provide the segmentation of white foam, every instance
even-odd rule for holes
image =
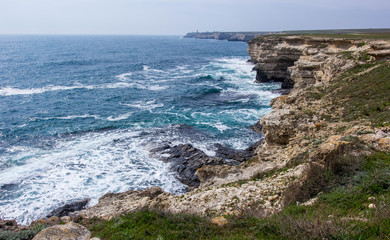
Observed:
[[[159,108],[164,106],[164,104],[160,103],[156,104],[156,100],[152,100],[148,101],[137,101],[133,103],[129,104],[121,104],[123,105],[140,109],[150,111],[150,113],[152,109]]]
[[[86,85],[64,86],[53,86],[51,85],[40,88],[18,89],[20,88],[6,87],[0,88],[0,96],[26,95],[41,94],[46,92],[59,91],[64,91],[78,89],[103,89],[130,88],[147,89],[153,91],[159,91],[164,90],[168,88],[167,86],[151,85],[145,85],[136,82],[132,83],[126,82],[118,82],[114,83],[110,83],[101,85]]]
[[[60,120],[71,120],[79,118],[92,118],[96,119],[103,120],[103,118],[97,115],[83,114],[85,115],[70,115],[66,116],[52,117],[39,118],[39,117],[29,119],[30,121],[43,120],[59,119]]]
[[[8,184],[16,184],[18,188],[10,190],[14,199],[0,199],[1,211],[1,218],[16,218],[19,223],[27,224],[36,219],[43,217],[54,208],[59,207],[72,201],[89,197],[92,198],[92,204],[96,203],[98,198],[108,192],[120,192],[128,190],[131,186],[140,189],[152,186],[160,186],[165,190],[171,192],[183,191],[185,186],[175,179],[174,173],[170,172],[168,165],[163,162],[150,158],[149,153],[144,147],[148,141],[144,138],[139,138],[141,131],[115,131],[90,133],[56,141],[54,148],[50,150],[26,148],[14,149],[12,154],[6,156],[14,162],[24,161],[22,165],[15,165],[0,171],[0,186]]]
[[[129,72],[128,73],[124,73],[116,76],[119,80],[123,81],[127,81],[131,79],[128,77],[132,76],[133,73]]]
[[[118,121],[127,119],[131,116],[132,116],[133,113],[131,112],[128,113],[119,115],[115,117],[113,116],[108,117],[107,120],[110,121]]]

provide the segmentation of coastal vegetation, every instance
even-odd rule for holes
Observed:
[[[295,60],[301,58],[301,52],[311,52],[311,55],[289,67],[294,73],[295,86],[290,94],[275,99],[271,105],[277,110],[273,117],[265,117],[263,129],[266,143],[257,148],[257,156],[242,164],[245,172],[258,165],[276,161],[272,167],[262,171],[252,171],[247,178],[241,177],[223,184],[204,187],[201,179],[199,189],[193,191],[195,195],[169,196],[156,189],[145,193],[133,191],[116,196],[112,194],[102,198],[108,205],[116,200],[116,212],[105,219],[94,217],[81,217],[74,221],[89,229],[93,237],[108,240],[135,239],[319,239],[390,239],[390,66],[388,48],[376,59],[365,41],[353,42],[358,51],[339,50],[350,43],[344,39],[337,42],[315,42],[316,46],[311,48],[297,47],[309,37],[331,37],[354,39],[358,35],[333,34],[305,34],[303,41],[298,37],[283,39],[276,36],[277,40],[286,46],[290,40],[291,48],[286,47],[279,57],[293,56]],[[245,202],[238,207],[238,203],[243,201],[239,193],[230,199],[221,198],[237,209],[223,213],[212,211],[201,214],[169,211],[163,208],[170,203],[175,207],[184,209],[183,199],[190,201],[199,196],[222,205],[216,195],[242,188],[243,193],[248,193],[250,188],[256,190],[254,195],[269,194],[253,201],[252,207]],[[118,214],[122,199],[126,199],[130,202],[148,200],[154,207],[141,207],[135,211]],[[0,239],[31,239],[31,229],[16,233],[3,232]],[[386,34],[359,35],[358,39],[388,39]],[[254,45],[267,43],[266,52],[275,42],[271,39],[254,39]],[[103,205],[89,212],[107,212]],[[195,199],[192,209],[202,204],[202,199]],[[314,84],[317,76],[322,76],[320,84]],[[252,54],[262,51],[253,47]],[[286,71],[286,66],[281,66],[278,71]],[[275,210],[270,214],[264,214],[269,209]],[[201,195],[202,191],[215,193]],[[309,62],[320,59],[324,62]],[[289,171],[299,173],[288,175]],[[260,192],[263,188],[272,190]],[[299,169],[304,169],[300,175]],[[287,177],[277,179],[282,175]]]
[[[229,222],[223,226],[218,226],[212,222],[211,218],[185,214],[172,214],[146,209],[107,221],[94,219],[83,223],[91,230],[93,235],[105,239],[240,239],[373,239],[384,239],[390,235],[390,152],[375,152],[370,155],[358,157],[348,156],[339,160],[338,164],[320,173],[316,184],[325,185],[324,191],[320,194],[316,203],[310,206],[294,203],[286,207],[283,211],[268,218],[258,217],[256,212],[246,211],[244,215],[234,216],[224,216]],[[369,208],[369,204],[374,204],[376,208]]]

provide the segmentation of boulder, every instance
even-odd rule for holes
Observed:
[[[84,210],[86,206],[90,200],[91,199],[87,198],[80,201],[73,202],[65,205],[54,210],[48,215],[46,216],[49,218],[53,216],[59,217],[60,218],[65,216],[69,216],[69,213],[82,210],[83,208]]]
[[[64,225],[57,225],[44,229],[33,238],[33,240],[65,240],[63,239],[72,240],[89,240],[91,235],[90,231],[84,227],[80,225],[73,222],[70,222]]]
[[[178,179],[183,183],[191,187],[199,187],[200,183],[198,178],[195,174],[198,169],[204,166],[209,165],[220,165],[226,163],[223,159],[219,157],[211,157],[206,154],[202,151],[194,147],[190,144],[182,144],[172,147],[167,145],[150,150],[153,156],[157,156],[162,161],[171,163],[171,169],[178,173]]]
[[[243,162],[248,160],[254,156],[254,154],[255,153],[244,150],[239,150],[233,149],[221,144],[218,143],[213,145],[216,147],[216,157],[218,157],[232,161]]]

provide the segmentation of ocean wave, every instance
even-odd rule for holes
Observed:
[[[164,106],[164,104],[160,103],[156,103],[156,100],[153,100],[149,101],[137,101],[133,103],[129,104],[121,104],[123,105],[140,109],[150,111],[150,113],[152,109],[159,108]]]
[[[113,131],[93,132],[68,138],[58,138],[52,149],[35,149],[23,147],[14,148],[13,152],[6,156],[2,156],[15,162],[15,164],[1,171],[0,178],[0,186],[14,185],[18,187],[0,189],[0,193],[19,196],[11,201],[4,199],[0,199],[2,218],[15,218],[20,224],[28,224],[35,219],[43,217],[52,209],[81,198],[92,198],[91,204],[96,204],[99,197],[108,192],[120,192],[127,191],[131,185],[135,189],[142,189],[152,186],[160,186],[166,191],[174,193],[182,193],[187,188],[177,180],[169,169],[169,165],[149,157],[149,151],[144,148],[149,138],[140,138],[140,131],[114,130]]]
[[[71,120],[79,118],[91,118],[98,119],[102,120],[103,118],[99,116],[95,115],[86,114],[82,115],[70,115],[66,116],[50,117],[43,117],[45,118],[37,117],[29,119],[32,121],[41,120],[50,120],[54,119],[65,120]]]
[[[119,115],[115,117],[113,116],[108,117],[107,120],[110,121],[118,121],[127,119],[131,116],[132,116],[133,113],[131,112],[128,113]]]
[[[86,85],[64,86],[47,86],[40,88],[34,88],[22,89],[10,87],[6,87],[0,88],[0,96],[26,95],[41,94],[46,92],[59,91],[65,91],[77,89],[86,89],[90,90],[95,89],[105,89],[128,88],[132,88],[145,89],[153,91],[160,91],[164,90],[168,88],[168,86],[150,85],[144,85],[140,83],[116,82],[118,83],[112,83],[100,85]]]

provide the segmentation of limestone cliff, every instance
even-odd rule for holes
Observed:
[[[237,166],[219,166],[209,165],[199,168],[196,173],[200,181],[199,188],[180,196],[164,193],[160,188],[154,188],[143,191],[133,191],[117,194],[109,194],[102,197],[97,205],[79,212],[83,218],[101,217],[105,219],[146,207],[156,208],[175,213],[188,212],[205,215],[242,214],[249,210],[255,211],[261,216],[268,216],[278,211],[291,202],[310,200],[314,192],[307,194],[301,188],[315,176],[312,169],[316,167],[321,169],[332,164],[336,156],[347,154],[358,155],[368,153],[369,149],[357,147],[356,139],[376,149],[390,151],[390,128],[385,123],[378,127],[375,123],[377,116],[386,120],[390,113],[388,89],[381,87],[376,91],[379,99],[385,98],[385,103],[361,114],[355,115],[361,108],[354,107],[351,99],[361,100],[353,92],[358,91],[365,95],[364,81],[374,73],[387,73],[389,69],[390,43],[382,41],[362,41],[343,39],[332,39],[295,36],[280,36],[274,35],[255,38],[250,41],[248,51],[258,73],[257,81],[262,82],[273,80],[284,82],[284,87],[293,87],[291,92],[272,101],[273,111],[262,117],[261,122],[265,138],[256,149],[257,155],[250,160]],[[351,84],[361,84],[362,88],[351,88]]]
[[[282,82],[282,88],[302,88],[317,83],[332,80],[339,72],[344,72],[354,66],[356,62],[354,57],[367,57],[374,56],[377,58],[383,58],[390,55],[390,53],[385,42],[371,42],[366,45],[366,41],[360,40],[325,38],[297,36],[287,36],[273,35],[259,37],[252,39],[248,44],[248,51],[251,61],[256,64],[254,68],[257,72],[256,80],[260,82],[277,81]],[[343,55],[348,57],[342,57]]]

